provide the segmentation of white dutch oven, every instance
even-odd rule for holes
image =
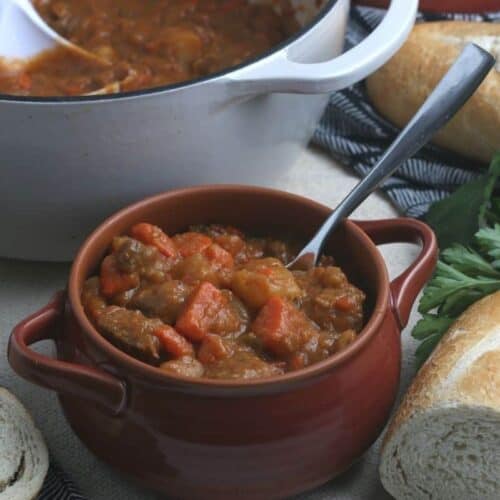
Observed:
[[[404,42],[414,22],[418,0],[393,0],[384,20],[365,41],[341,56],[350,0],[330,0],[318,11],[315,0],[294,0],[304,30],[269,53],[242,66],[185,84],[110,96],[63,98],[32,98],[0,96],[0,222],[1,228],[0,255],[24,259],[69,260],[84,236],[104,217],[124,205],[150,194],[178,186],[217,182],[268,184],[291,164],[310,137],[331,92],[348,86],[364,78],[388,60]]]

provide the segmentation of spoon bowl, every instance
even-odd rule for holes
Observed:
[[[3,0],[0,3],[0,57],[7,59],[20,59],[33,58],[47,50],[53,49],[59,46],[70,46],[70,42],[66,40],[48,26],[41,18],[29,0]]]

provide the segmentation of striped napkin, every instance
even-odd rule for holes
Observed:
[[[365,176],[394,139],[399,130],[377,113],[371,105],[362,82],[349,88],[333,94],[313,138],[314,143],[328,150],[335,159],[350,167],[361,177]],[[476,178],[480,175],[477,164],[470,160],[433,145],[428,145],[399,168],[396,174],[391,177],[382,185],[382,189],[403,215],[419,218],[424,215],[431,204],[446,197],[460,185]],[[364,7],[353,7],[351,13],[346,42],[347,47],[356,45],[374,29],[383,18],[385,11],[380,9]],[[500,22],[500,12],[485,14],[420,14],[418,20],[423,21],[450,20],[455,19],[473,21]]]
[[[84,496],[81,495],[71,480],[52,459],[49,468],[42,490],[39,495],[38,500],[86,500]]]
[[[334,158],[353,168],[358,175],[365,176],[399,131],[379,115],[370,105],[361,83],[332,95],[327,108],[313,138],[313,142],[329,150]],[[479,175],[471,162],[452,153],[431,145],[425,148],[401,167],[395,175],[385,182],[382,188],[397,207],[406,215],[416,217],[422,216],[433,202],[443,198],[461,184],[473,179]],[[52,461],[42,490],[38,500],[85,500],[73,483],[54,461]],[[347,35],[347,46],[353,46],[364,38],[383,19],[384,11],[379,9],[360,7],[356,7],[351,10],[351,18]],[[443,20],[456,18],[468,20],[500,22],[500,13],[485,15],[445,15],[419,16],[419,20]]]

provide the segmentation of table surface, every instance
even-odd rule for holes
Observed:
[[[54,393],[37,387],[14,375],[4,355],[0,359],[0,383],[18,396],[30,411],[44,435],[52,456],[71,477],[84,495],[90,500],[145,500],[159,498],[159,495],[146,490],[128,480],[97,459],[87,450],[73,433],[63,416]],[[39,263],[0,259],[0,352],[6,353],[9,332],[18,321],[45,304],[54,292],[64,286],[69,268],[69,264]],[[306,150],[289,171],[274,187],[307,196],[332,207],[344,197],[357,180],[348,170],[337,164],[323,152],[311,148]],[[379,440],[349,471],[318,489],[298,496],[297,500],[349,499],[380,500],[391,498],[383,489],[378,478]],[[415,257],[417,249],[410,244],[385,245],[381,250],[385,257],[391,277],[397,276]],[[397,216],[397,212],[381,194],[375,192],[355,211],[354,218],[363,219],[377,219]],[[410,331],[418,316],[414,310],[409,325],[403,333],[403,358],[400,394],[406,389],[415,372],[413,354],[416,344],[410,336]]]

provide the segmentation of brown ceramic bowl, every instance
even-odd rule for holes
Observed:
[[[257,234],[278,234],[291,231],[307,240],[331,210],[310,200],[279,191],[244,186],[207,186],[168,192],[128,207],[104,222],[81,247],[71,271],[67,293],[59,293],[48,306],[21,322],[11,334],[8,357],[15,371],[28,380],[58,392],[65,415],[79,438],[98,456],[131,477],[174,498],[200,499],[271,498],[285,497],[324,483],[350,466],[377,438],[388,418],[398,388],[401,354],[400,331],[407,321],[414,298],[432,273],[437,253],[435,237],[426,225],[413,219],[394,219],[365,222],[347,221],[330,239],[326,252],[334,256],[353,282],[367,293],[366,325],[352,346],[326,360],[305,369],[272,378],[249,381],[218,381],[170,376],[123,353],[108,342],[93,328],[82,308],[80,293],[84,280],[95,272],[113,236],[126,232],[135,222],[148,221],[161,226],[170,234],[183,230],[190,224],[215,222],[235,225]],[[423,243],[418,259],[396,280],[389,282],[385,265],[375,244],[405,242]],[[55,339],[58,359],[50,359],[31,350],[28,345],[43,339]]]

